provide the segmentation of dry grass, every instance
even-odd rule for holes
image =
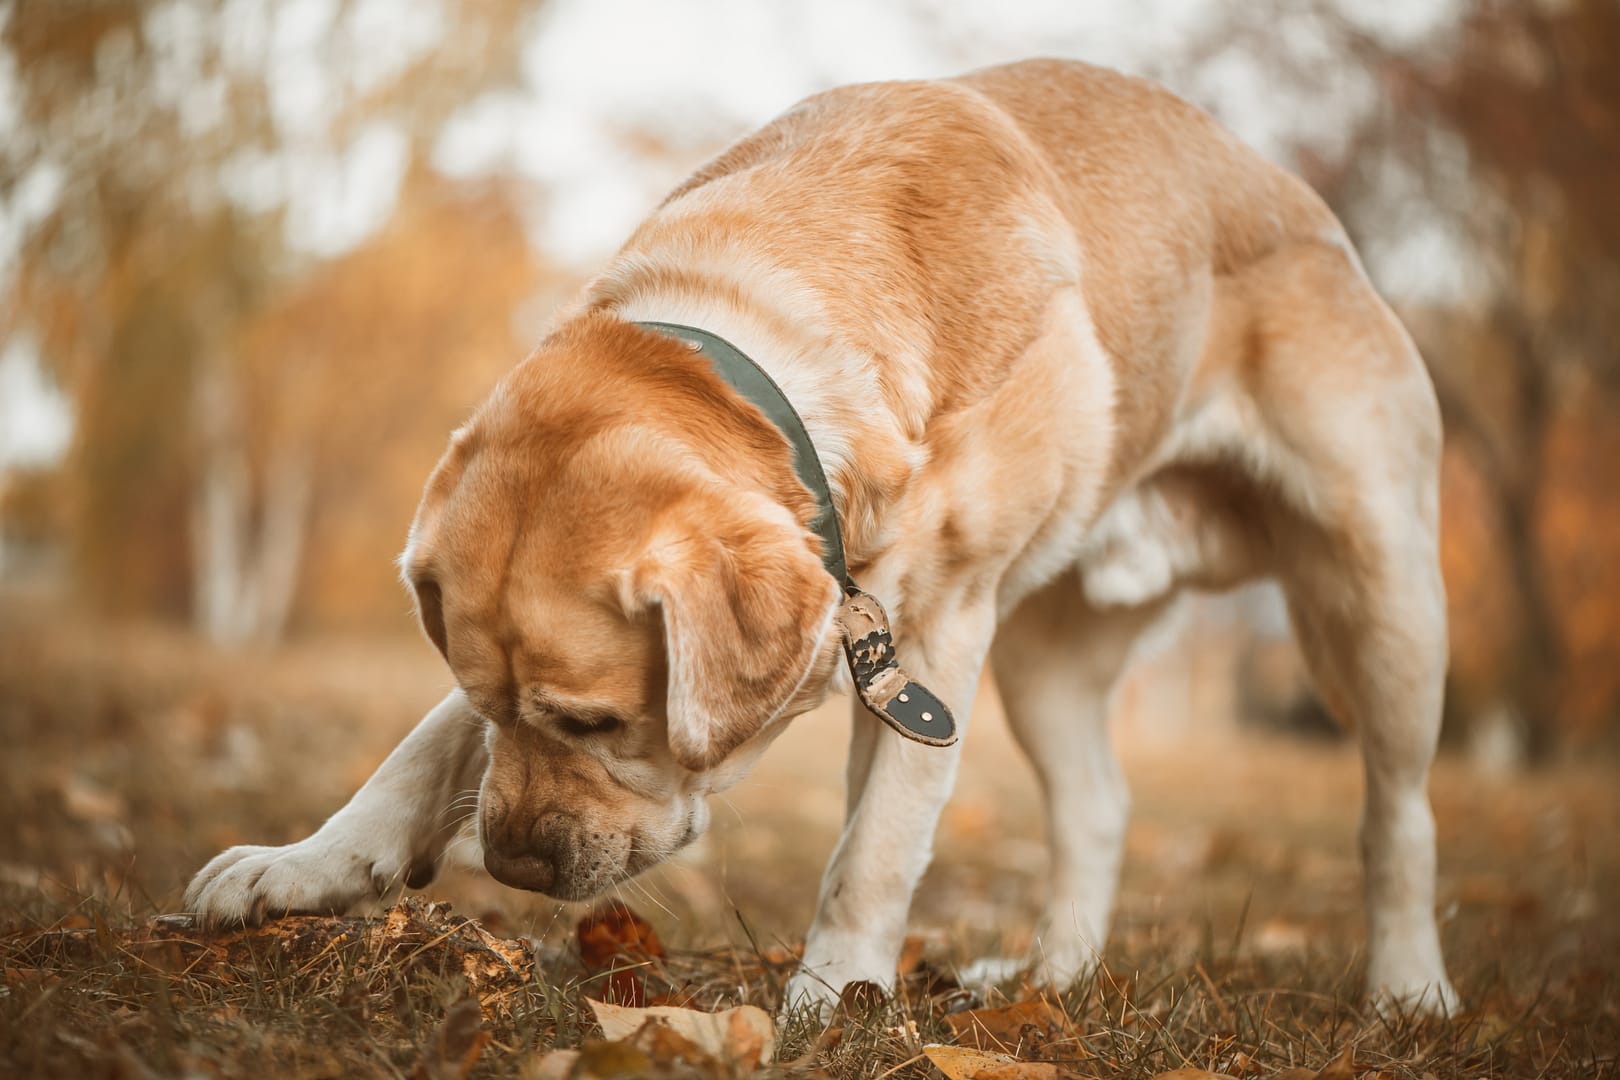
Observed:
[[[428,1076],[447,1010],[470,994],[481,1001],[488,1043],[471,1075],[524,1076],[547,1050],[593,1037],[584,999],[614,992],[581,962],[572,935],[576,912],[457,877],[432,887],[535,961],[470,971],[454,945],[473,933],[440,908],[413,907],[393,935],[354,921],[312,920],[279,944],[227,943],[149,919],[175,907],[184,877],[224,843],[296,839],[336,805],[443,682],[419,646],[322,645],[269,658],[218,658],[149,628],[37,631],[55,622],[13,605],[0,620],[0,882],[0,1076]],[[1185,1064],[1262,1078],[1289,1064],[1321,1065],[1352,1044],[1357,1068],[1391,1077],[1584,1077],[1616,1074],[1620,1043],[1619,786],[1612,763],[1573,764],[1511,781],[1482,781],[1456,763],[1443,763],[1434,782],[1442,842],[1443,929],[1450,967],[1470,1011],[1446,1022],[1376,1014],[1361,1004],[1354,837],[1357,768],[1347,748],[1271,744],[1190,753],[1126,741],[1138,812],[1107,971],[1055,999],[1059,1020],[1023,1030],[1018,1052],[1082,1076],[1144,1077]],[[647,991],[711,1008],[748,1001],[774,1010],[839,812],[836,742],[821,728],[774,752],[692,863],[624,891],[674,948],[636,970]],[[979,731],[913,922],[928,931],[922,961],[892,1001],[853,1001],[829,1031],[803,1015],[784,1022],[778,1069],[853,1077],[937,1076],[919,1047],[953,1038],[950,1015],[1031,995],[1027,987],[969,994],[944,976],[958,962],[1025,942],[1040,893],[1036,805],[1001,736]]]
[[[123,914],[89,902],[74,917],[90,927],[17,932],[0,944],[8,984],[0,1004],[0,1064],[16,1076],[158,1075],[403,1076],[417,1070],[452,1004],[470,995],[480,1001],[491,1040],[473,1076],[522,1076],[551,1047],[578,1045],[594,1034],[584,999],[613,994],[568,954],[542,951],[535,969],[500,979],[468,977],[460,953],[424,933],[380,941],[363,933],[306,932],[304,947],[283,941],[235,951],[228,961],[201,963],[207,948],[178,930],[132,935],[109,920]],[[1357,1004],[1355,965],[1327,955],[1283,963],[1239,960],[1219,951],[1190,965],[1178,956],[1128,956],[1094,979],[1052,999],[1058,1020],[987,1044],[1082,1076],[1138,1078],[1185,1065],[1260,1077],[1292,1064],[1322,1065],[1352,1044],[1357,1066],[1387,1076],[1593,1077],[1613,1072],[1620,1033],[1613,1005],[1620,993],[1612,967],[1520,1001],[1488,968],[1464,976],[1464,994],[1491,1005],[1448,1022],[1372,1013]],[[855,1002],[834,1020],[832,1033],[810,1015],[787,1017],[781,1030],[780,1070],[857,1077],[932,1075],[920,1048],[953,1039],[951,1013],[1000,1000],[960,990],[925,969],[903,981],[894,1001]],[[709,1009],[747,1002],[773,1009],[792,962],[733,948],[673,953],[638,970],[648,988]]]

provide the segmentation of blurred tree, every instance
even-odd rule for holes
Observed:
[[[1535,758],[1571,736],[1582,742],[1613,728],[1620,692],[1620,509],[1610,477],[1620,419],[1620,121],[1620,7],[1611,0],[1577,0],[1556,4],[1485,0],[1467,13],[1450,44],[1398,52],[1337,22],[1344,54],[1380,73],[1386,94],[1334,160],[1313,160],[1311,176],[1370,248],[1405,230],[1439,228],[1458,238],[1457,253],[1479,285],[1457,303],[1404,306],[1434,375],[1448,429],[1447,530],[1448,575],[1453,601],[1457,697],[1489,728],[1488,742],[1506,737]],[[1417,183],[1417,197],[1391,177],[1402,172]],[[1506,592],[1506,606],[1478,595],[1491,589]]]
[[[309,562],[299,587],[297,608],[312,624],[355,626],[405,608],[392,557],[402,546],[422,485],[450,433],[521,352],[516,314],[527,303],[553,302],[573,281],[537,264],[500,182],[455,187],[424,172],[412,178],[397,213],[372,241],[306,274],[248,321],[239,338],[245,385],[256,409],[324,467],[319,474],[308,544],[320,555]]]
[[[355,364],[354,356],[304,347],[302,354],[263,357],[263,323],[333,257],[362,243],[389,212],[389,190],[411,197],[432,185],[410,182],[411,167],[457,104],[515,78],[520,25],[533,5],[520,0],[413,5],[409,11],[375,0],[232,0],[92,0],[70,4],[25,0],[0,12],[6,61],[20,95],[0,159],[1,195],[50,188],[50,203],[19,242],[12,274],[0,276],[0,326],[31,329],[75,400],[79,432],[65,473],[77,581],[105,609],[190,613],[202,630],[221,642],[274,639],[286,627],[304,561],[306,535],[328,461],[308,419],[326,410],[315,397],[273,410],[289,385],[342,394],[342,378],[310,379],[312,362]],[[503,320],[502,360],[510,360],[510,321]],[[428,367],[438,359],[405,349],[409,361]],[[347,322],[336,314],[318,322],[333,331]],[[479,276],[463,262],[460,281]]]

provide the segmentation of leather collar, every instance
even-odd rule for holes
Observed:
[[[864,705],[899,734],[927,745],[950,746],[959,738],[952,713],[936,695],[910,678],[899,666],[888,617],[881,603],[859,589],[849,577],[841,531],[830,488],[813,443],[797,411],[771,377],[740,349],[709,331],[685,325],[659,321],[640,321],[635,325],[683,341],[707,358],[719,376],[752,404],[782,432],[792,446],[796,473],[816,500],[818,511],[810,526],[823,543],[823,564],[839,585],[845,599],[835,617],[858,696]]]
[[[754,405],[786,436],[792,447],[795,469],[800,480],[815,498],[818,510],[810,526],[822,542],[822,563],[842,588],[850,588],[850,583],[841,531],[830,488],[814,446],[797,411],[772,378],[743,352],[719,336],[700,328],[659,321],[643,321],[637,325],[685,341],[708,359],[720,376]]]

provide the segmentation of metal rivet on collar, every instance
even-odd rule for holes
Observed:
[[[933,693],[911,679],[898,665],[887,614],[878,600],[847,583],[845,601],[835,617],[841,633],[856,692],[865,707],[895,731],[911,740],[934,746],[949,746],[957,741],[957,731],[949,709]],[[944,729],[924,730],[922,725],[931,725],[942,720]]]

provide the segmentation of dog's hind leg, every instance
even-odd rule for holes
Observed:
[[[1294,626],[1314,682],[1330,711],[1356,730],[1362,743],[1366,786],[1361,838],[1368,926],[1368,991],[1375,997],[1438,1011],[1450,1010],[1457,1000],[1446,979],[1434,914],[1436,865],[1435,830],[1425,787],[1439,732],[1447,648],[1444,593],[1439,571],[1433,517],[1410,505],[1392,517],[1342,534],[1313,529],[1292,537],[1283,579]]]
[[[1457,999],[1446,978],[1434,913],[1436,868],[1435,828],[1425,787],[1440,728],[1447,649],[1446,610],[1438,547],[1440,422],[1431,384],[1408,337],[1345,255],[1314,247],[1273,268],[1273,301],[1255,314],[1253,392],[1268,433],[1278,497],[1270,529],[1274,558],[1308,667],[1328,709],[1356,730],[1362,743],[1366,786],[1361,838],[1368,923],[1368,990],[1376,998],[1437,1011],[1453,1009]]]
[[[1161,614],[1169,602],[1161,597],[1141,606],[1100,611],[1089,605],[1074,574],[1068,574],[1023,602],[1001,626],[992,648],[992,668],[1013,734],[1034,767],[1044,792],[1051,859],[1051,892],[1028,962],[1042,982],[1062,988],[1093,969],[1106,940],[1117,884],[1130,799],[1110,741],[1108,719],[1110,693],[1140,634]]]

